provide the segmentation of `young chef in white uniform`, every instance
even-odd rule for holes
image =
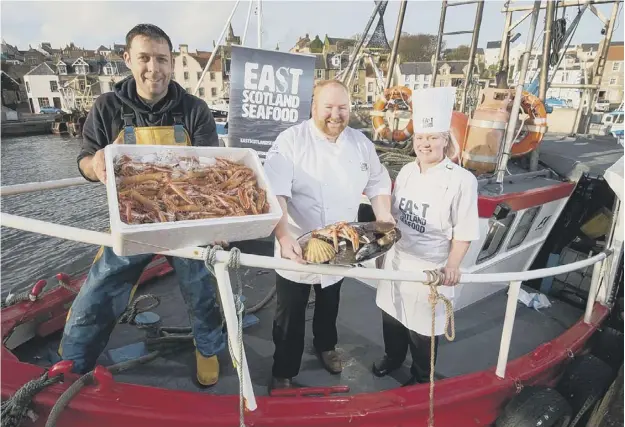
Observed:
[[[275,231],[276,239],[275,256],[303,262],[301,248],[295,239],[308,232],[341,221],[356,221],[362,193],[370,199],[374,213],[379,221],[394,222],[390,210],[391,181],[387,170],[381,165],[373,144],[360,132],[349,127],[350,102],[349,93],[345,85],[336,80],[317,82],[313,95],[312,118],[281,133],[267,154],[264,166],[269,182],[281,205],[284,214]],[[273,327],[273,338],[275,349],[270,389],[292,387],[291,379],[299,373],[305,338],[305,314],[311,286],[313,284],[316,296],[313,322],[314,348],[327,371],[337,374],[342,371],[342,363],[335,349],[338,340],[336,326],[342,277],[324,276],[277,270],[277,307]]]
[[[404,166],[396,178],[392,199],[392,213],[403,236],[385,256],[384,269],[419,271],[441,269],[445,276],[444,285],[437,291],[454,302],[454,287],[460,279],[459,268],[472,240],[479,239],[479,231],[477,203],[477,181],[473,174],[450,160],[445,154],[450,142],[449,133],[455,96],[455,87],[438,87],[413,92],[413,119],[414,132],[413,144],[417,160]],[[405,385],[428,381],[430,372],[431,307],[428,300],[430,288],[419,283],[379,281],[375,303],[383,310],[383,331],[386,355],[372,366],[376,376],[384,376],[401,366],[410,347],[412,357],[411,378]],[[445,314],[443,302],[438,302],[436,309],[435,344],[437,349],[438,335],[444,334]]]

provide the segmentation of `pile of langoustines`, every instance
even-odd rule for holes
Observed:
[[[197,157],[169,156],[164,157],[146,156],[135,158],[128,155],[117,156],[114,162],[114,169],[121,221],[127,224],[141,224],[263,214],[269,212],[269,205],[266,199],[266,192],[258,186],[254,172],[251,168],[224,158],[201,159]]]

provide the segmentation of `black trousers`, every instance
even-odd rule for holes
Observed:
[[[305,342],[305,315],[310,293],[311,285],[294,282],[284,278],[277,274],[276,279],[277,306],[274,319],[272,335],[275,348],[272,371],[273,377],[286,378],[294,377],[299,373]],[[323,289],[318,284],[313,286],[315,293],[315,304],[313,320],[313,344],[317,352],[334,350],[338,340],[336,325],[342,281]]]
[[[419,382],[425,382],[429,381],[430,371],[430,354],[431,338],[428,336],[421,335],[407,328],[393,317],[382,311],[383,321],[383,335],[386,355],[390,360],[392,364],[401,364],[405,359],[409,348],[413,362],[411,368],[411,374],[415,376]],[[436,359],[438,344],[438,337],[435,337],[435,345],[434,362]]]

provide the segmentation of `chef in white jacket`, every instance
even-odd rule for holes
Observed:
[[[297,237],[316,229],[341,221],[356,221],[363,192],[370,199],[377,221],[394,222],[390,211],[391,181],[387,170],[381,165],[373,144],[363,133],[349,127],[350,101],[349,93],[344,84],[336,80],[318,82],[313,91],[312,118],[290,128],[280,134],[267,154],[264,166],[271,188],[277,196],[284,214],[276,228],[275,256],[303,262],[301,248],[296,241]],[[276,279],[277,305],[273,328],[273,338],[275,349],[270,388],[292,388],[292,380],[299,372],[304,347],[305,329],[305,313],[312,284],[316,294],[313,324],[313,345],[323,366],[333,374],[342,372],[342,363],[335,349],[338,340],[336,326],[342,277],[326,276],[278,270]]]
[[[401,238],[385,256],[384,269],[418,271],[440,269],[444,274],[444,282],[438,292],[454,302],[454,287],[460,279],[459,267],[472,241],[479,239],[478,211],[477,207],[478,189],[477,180],[472,173],[451,161],[445,154],[450,142],[449,132],[455,96],[455,87],[440,87],[413,91],[413,120],[414,132],[413,143],[417,160],[404,166],[396,178],[392,198],[392,212],[402,234]],[[428,381],[430,373],[430,344],[432,315],[429,300],[429,287],[419,283],[379,281],[375,303],[382,309],[385,356],[373,365],[373,373],[378,376],[384,376],[401,366],[409,348],[412,356],[411,378],[404,386]],[[437,349],[438,335],[444,334],[445,318],[444,304],[440,302],[436,305],[435,344]]]

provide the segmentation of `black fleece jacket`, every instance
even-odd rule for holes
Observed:
[[[190,137],[193,146],[220,146],[214,118],[206,102],[197,97],[187,93],[179,84],[173,81],[169,83],[167,95],[160,101],[152,106],[145,104],[138,95],[134,78],[131,76],[115,84],[114,91],[100,95],[96,100],[86,119],[83,129],[83,140],[81,150],[77,158],[78,164],[82,158],[93,155],[100,149],[113,142],[118,136],[123,127],[122,104],[126,106],[126,111],[135,111],[135,126],[139,127],[156,126],[171,126],[175,123],[171,112],[181,112],[183,124]],[[79,167],[81,175],[91,181],[82,172]]]

